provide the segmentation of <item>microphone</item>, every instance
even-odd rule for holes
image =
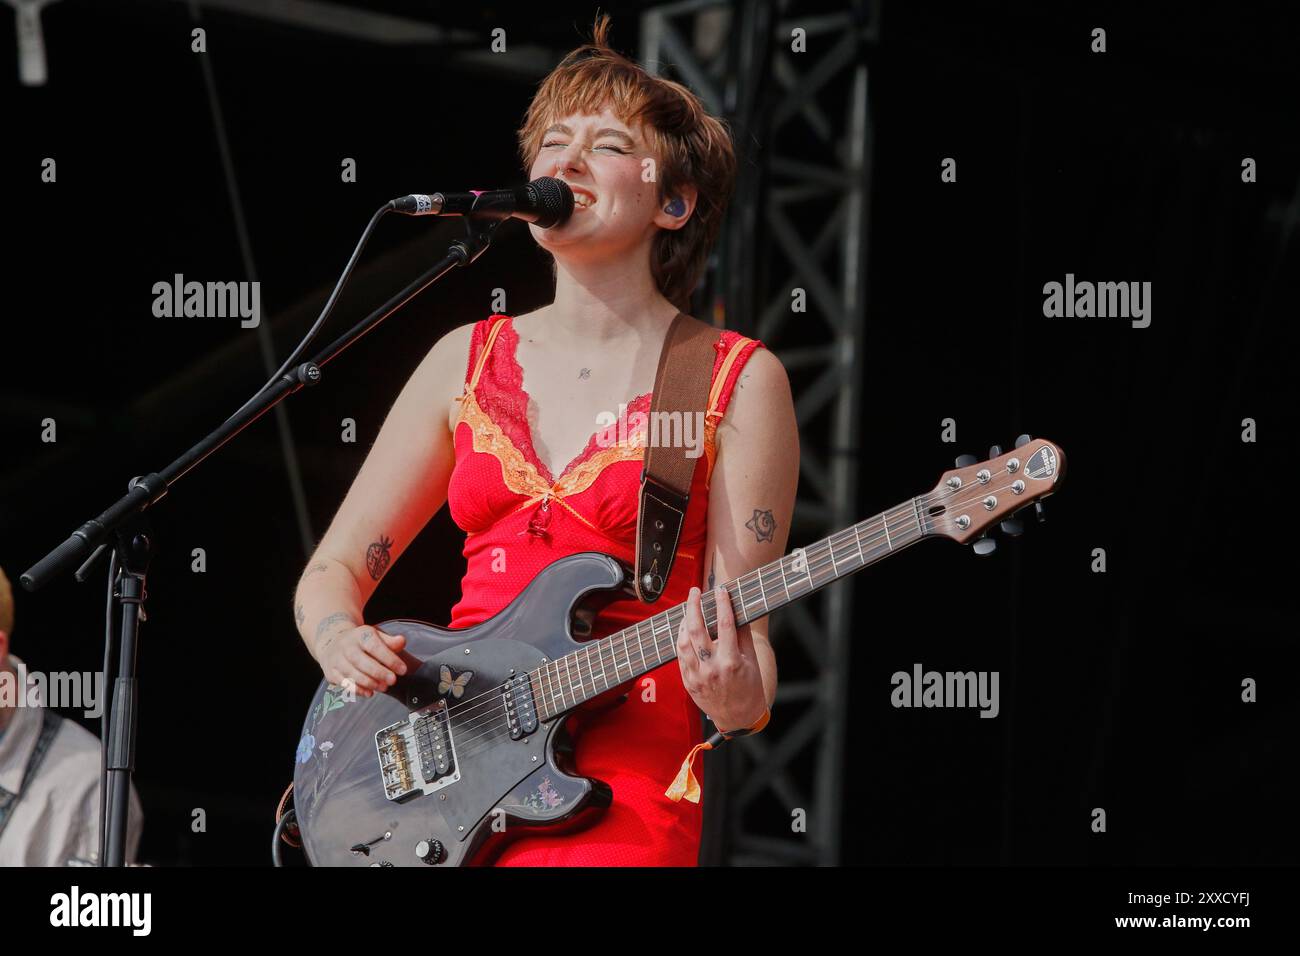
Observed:
[[[570,188],[564,181],[550,177],[541,177],[523,186],[510,189],[408,195],[392,201],[394,211],[409,215],[462,216],[492,219],[518,218],[544,228],[562,224],[571,216],[574,208],[574,197]]]

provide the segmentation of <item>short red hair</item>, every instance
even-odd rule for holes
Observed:
[[[699,194],[691,219],[680,230],[661,230],[652,243],[651,271],[659,291],[682,311],[689,311],[690,296],[701,279],[734,186],[737,165],[732,139],[725,122],[709,114],[697,96],[684,85],[653,75],[608,46],[609,15],[598,16],[591,43],[576,48],[541,82],[518,133],[520,155],[525,171],[531,168],[546,129],[566,115],[600,113],[607,104],[622,123],[642,125],[655,156],[661,203],[676,195],[683,184],[694,185]]]

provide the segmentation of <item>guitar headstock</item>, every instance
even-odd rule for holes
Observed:
[[[1050,441],[1020,435],[1014,449],[1004,454],[998,446],[991,447],[988,460],[981,462],[969,455],[959,456],[953,470],[945,472],[933,490],[919,499],[926,514],[929,534],[948,537],[960,543],[974,541],[977,554],[987,554],[996,549],[996,542],[986,535],[999,524],[1004,532],[1014,536],[1023,530],[1020,520],[1012,516],[1033,505],[1040,521],[1044,519],[1042,499],[1053,493],[1065,470],[1065,458],[1059,447]]]

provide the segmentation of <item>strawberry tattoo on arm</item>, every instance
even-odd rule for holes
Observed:
[[[391,553],[392,539],[382,534],[379,539],[368,547],[366,555],[366,566],[369,574],[373,580],[379,581],[388,568],[391,562]]]

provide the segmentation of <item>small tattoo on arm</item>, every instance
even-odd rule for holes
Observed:
[[[295,621],[300,628],[303,624],[305,619],[305,611],[302,604],[298,604],[295,609]]]
[[[753,517],[744,525],[755,533],[758,542],[772,541],[776,525],[774,517],[771,510],[754,509]]]
[[[315,633],[315,639],[318,643],[322,636],[333,627],[341,623],[351,624],[351,616],[344,612],[335,612],[322,619],[318,624]],[[329,639],[318,650],[323,650],[333,639],[335,635],[332,634]]]
[[[387,570],[391,562],[391,555],[390,550],[393,542],[391,538],[381,535],[379,539],[368,547],[366,555],[366,564],[367,570],[373,580],[378,581]]]
[[[322,572],[328,569],[328,565],[325,563],[316,563],[312,565],[303,573],[302,578],[304,579],[309,576],[316,573]]]
[[[715,559],[711,559],[708,580],[708,586],[711,591],[715,586]]]
[[[580,370],[579,377],[581,379],[588,379],[590,376],[590,368],[583,368]]]

